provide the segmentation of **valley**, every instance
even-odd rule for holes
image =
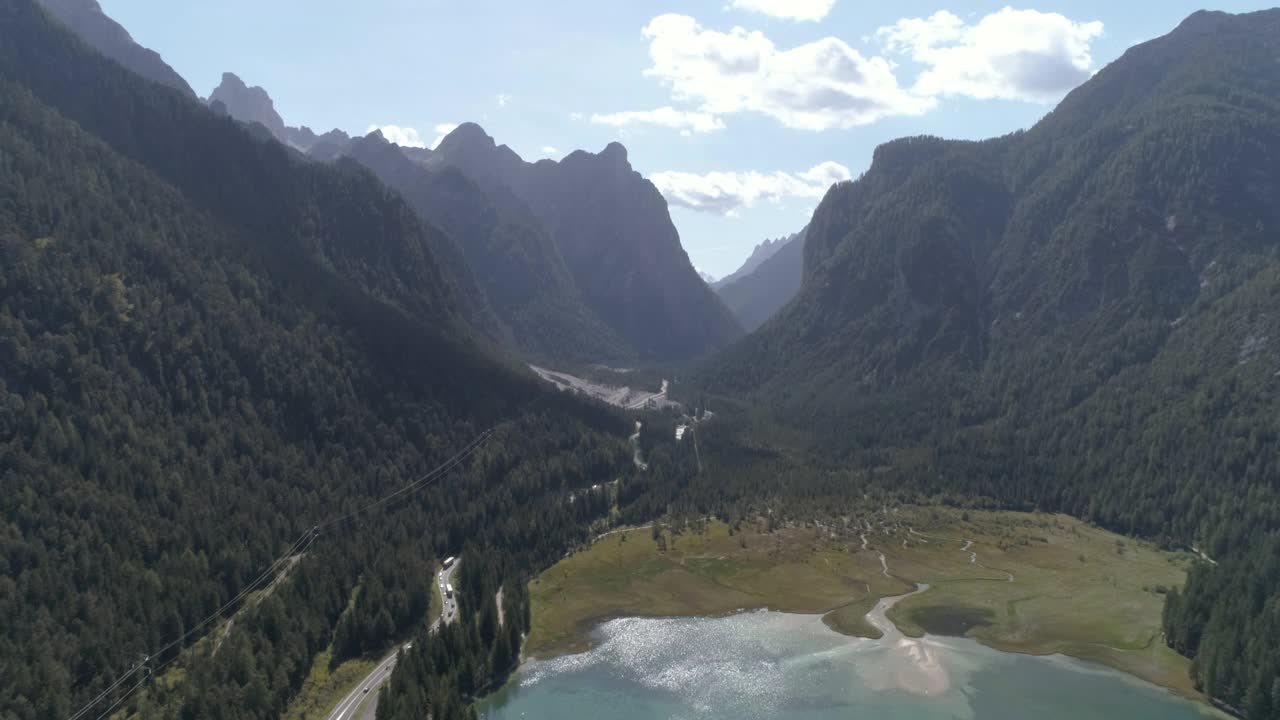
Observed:
[[[656,15],[635,3],[467,8],[316,7],[303,26],[273,4],[76,0],[0,0],[0,619],[0,720],[468,720],[530,717],[1073,720],[1280,718],[1280,13],[1253,0],[1232,0],[1229,14],[1174,4],[1042,9],[857,8],[848,0],[731,0],[714,16],[688,3]]]

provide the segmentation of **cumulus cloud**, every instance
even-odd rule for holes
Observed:
[[[733,0],[728,4],[731,8],[756,12],[783,19],[817,21],[825,18],[835,4],[836,0]]]
[[[430,147],[433,150],[437,148],[446,136],[459,126],[455,123],[443,123],[435,125],[433,129],[436,135]]]
[[[422,148],[427,148],[416,128],[391,125],[370,125],[365,134],[378,130],[387,141],[403,147]]]
[[[642,32],[649,41],[652,66],[645,73],[670,87],[675,100],[695,105],[699,113],[717,117],[731,113],[753,112],[773,117],[787,127],[816,130],[864,125],[891,115],[920,115],[936,106],[934,98],[917,95],[898,85],[891,63],[880,57],[867,58],[839,38],[829,37],[789,49],[780,49],[763,34],[736,27],[727,33],[704,29],[693,17],[666,13],[651,20]]]
[[[506,107],[510,101],[512,97],[508,94],[503,93],[496,96],[496,101],[499,107]]]
[[[821,198],[832,184],[852,178],[850,169],[829,160],[801,173],[776,172],[764,173],[758,171],[736,172],[713,172],[702,174],[679,172],[660,172],[651,176],[651,180],[670,204],[698,211],[728,216],[736,215],[739,210],[763,202],[777,203],[790,198]]]
[[[541,153],[546,156],[552,156],[556,155],[560,152],[556,147],[547,145],[541,148]]]
[[[927,18],[909,18],[879,29],[876,34],[890,51],[904,55],[925,66],[912,89],[917,95],[930,97],[959,95],[982,99],[1003,99],[1036,102],[1052,102],[1090,77],[1092,71],[1091,42],[1103,33],[1102,22],[1076,22],[1060,14],[1006,7],[970,25],[949,11],[940,11]]]
[[[703,112],[678,110],[669,106],[653,110],[641,111],[629,111],[606,114],[593,114],[590,119],[592,123],[621,127],[636,124],[651,124],[677,130],[684,134],[711,132],[725,128],[723,121],[715,115]]]

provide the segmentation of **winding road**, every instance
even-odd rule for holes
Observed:
[[[370,673],[364,677],[354,689],[338,703],[331,713],[326,716],[326,720],[354,720],[359,717],[371,719],[375,717],[378,698],[378,689],[390,676],[401,648],[408,651],[413,643],[406,643],[402,647],[398,647],[380,661]],[[444,606],[440,616],[431,626],[431,630],[435,630],[441,622],[447,624],[455,620],[457,612],[456,600],[446,597],[445,587],[452,583],[452,577],[459,563],[455,561],[450,567],[442,570],[436,575],[437,583]]]

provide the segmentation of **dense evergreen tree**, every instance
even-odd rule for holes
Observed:
[[[1220,562],[1193,572],[1185,592],[1170,600],[1165,632],[1173,646],[1195,657],[1194,676],[1209,695],[1254,719],[1276,716],[1269,696],[1276,672],[1274,606],[1280,585],[1267,559],[1280,529],[1280,350],[1276,309],[1280,304],[1280,185],[1280,10],[1243,15],[1197,12],[1169,35],[1135,47],[1074,92],[1031,130],[984,142],[954,142],[928,137],[902,139],[880,147],[864,177],[832,188],[813,216],[805,243],[805,278],[798,298],[762,329],[710,365],[700,383],[720,394],[751,399],[788,424],[815,431],[822,446],[856,465],[873,458],[895,469],[896,489],[947,502],[1062,511],[1175,547],[1198,546]]]
[[[610,411],[562,396],[489,354],[464,325],[451,284],[432,257],[433,237],[402,201],[359,167],[312,164],[174,91],[145,81],[97,55],[48,20],[29,0],[0,3],[0,368],[0,479],[5,499],[0,527],[0,717],[22,719],[65,717],[124,678],[94,709],[95,718],[149,672],[182,667],[185,683],[148,683],[126,700],[150,717],[276,718],[299,688],[317,654],[334,642],[338,657],[381,651],[426,617],[431,558],[456,552],[469,542],[504,549],[513,569],[547,564],[584,537],[589,519],[570,494],[628,471],[627,422]],[[434,468],[489,427],[490,439],[432,485],[334,523]],[[279,582],[253,581],[278,559]],[[477,665],[468,687],[485,680],[488,665]],[[124,676],[147,653],[146,670]]]

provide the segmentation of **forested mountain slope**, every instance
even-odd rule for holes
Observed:
[[[126,30],[112,19],[104,14],[97,0],[39,0],[40,4],[50,13],[98,51],[145,78],[173,88],[194,99],[195,93],[183,78],[175,71],[155,52],[137,44]]]
[[[518,351],[542,358],[580,362],[628,363],[637,359],[664,361],[690,359],[722,347],[741,333],[732,315],[700,279],[683,251],[663,200],[654,187],[630,169],[623,147],[615,144],[598,156],[579,151],[560,162],[526,163],[506,145],[500,146],[477,125],[467,122],[445,137],[435,152],[421,148],[396,148],[402,158],[368,139],[317,138],[307,129],[286,126],[262,88],[250,88],[229,72],[211,96],[240,121],[262,124],[279,140],[325,162],[349,155],[401,193],[427,222],[442,228],[467,257],[470,272],[451,265],[465,288],[474,276]]]
[[[504,185],[482,189],[454,167],[413,161],[402,149],[375,134],[351,142],[341,153],[370,169],[390,187],[400,192],[422,217],[437,225],[459,244],[498,317],[511,329],[516,349],[536,357],[581,362],[627,362],[637,353],[586,306],[555,244],[531,210]]]
[[[654,186],[631,168],[625,148],[614,142],[597,155],[578,150],[560,161],[543,160],[529,165],[505,145],[499,146],[478,126],[467,122],[445,137],[428,162],[455,166],[484,189],[508,189],[528,204],[556,245],[586,304],[645,360],[673,361],[693,359],[723,347],[742,334],[733,316],[698,275],[682,247],[665,202]]]
[[[928,460],[917,474],[920,489],[946,498],[1058,509],[1182,546],[1198,541],[1220,563],[1195,572],[1186,599],[1172,599],[1168,635],[1176,647],[1197,657],[1196,674],[1210,695],[1263,718],[1277,711],[1273,682],[1280,670],[1278,535],[1280,528],[1280,150],[1280,10],[1240,16],[1197,12],[1168,36],[1135,47],[1075,91],[1031,130],[984,142],[955,142],[922,136],[882,145],[864,177],[832,188],[813,216],[807,237],[803,288],[793,304],[717,362],[705,379],[717,388],[767,400],[783,419],[822,431],[826,444],[851,450],[919,447]]]
[[[803,273],[805,229],[788,237],[777,240],[758,262],[748,262],[743,269],[724,281],[714,285],[717,293],[748,333],[755,331],[792,299],[799,291]],[[751,258],[756,259],[761,253],[759,245]]]
[[[424,622],[431,559],[474,545],[464,579],[478,619],[492,614],[492,590],[506,584],[510,612],[518,611],[526,574],[560,555],[605,508],[593,502],[566,503],[567,493],[624,474],[631,463],[622,418],[557,394],[487,353],[464,322],[457,292],[433,255],[435,237],[402,200],[355,163],[314,164],[187,97],[134,75],[72,37],[29,0],[0,2],[0,345],[0,618],[0,717],[26,719],[65,718],[98,696],[92,718],[121,700],[145,717],[275,718],[284,711],[321,651],[332,649],[334,661],[384,648]],[[456,710],[466,689],[504,672],[494,638],[466,621],[449,651],[471,674],[438,679],[428,700]],[[284,554],[288,577],[227,622],[215,612]],[[365,507],[435,467],[477,437],[488,439],[432,485],[389,504]]]

